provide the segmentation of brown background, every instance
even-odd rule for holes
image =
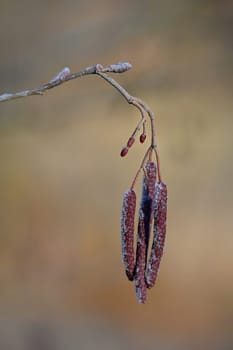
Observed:
[[[156,113],[158,142],[163,177],[169,188],[168,234],[166,248],[157,285],[148,295],[147,305],[139,305],[136,300],[133,286],[125,279],[120,252],[120,213],[123,192],[130,184],[145,150],[138,142],[124,160],[119,157],[119,152],[139,119],[137,112],[112,88],[95,76],[78,79],[51,91],[43,97],[33,97],[0,104],[0,348],[4,350],[59,349],[232,349],[233,306],[232,251],[233,208],[232,183],[233,170],[232,153],[232,22],[233,7],[231,0],[215,1],[188,0],[142,1],[31,1],[16,1],[0,1],[0,93],[36,86],[49,80],[64,66],[70,66],[73,72],[96,63],[108,64],[128,59],[133,65],[133,70],[116,78],[131,93],[145,100]]]

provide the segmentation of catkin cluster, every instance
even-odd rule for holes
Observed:
[[[149,160],[144,167],[144,174],[142,184],[142,195],[139,210],[137,233],[137,240],[136,247],[134,247],[135,227],[136,195],[133,189],[129,189],[124,193],[122,209],[121,224],[121,234],[122,256],[126,274],[129,280],[134,281],[135,285],[135,290],[137,298],[140,303],[145,303],[146,299],[147,289],[153,287],[156,281],[163,252],[166,232],[167,196],[167,187],[159,178],[157,182],[157,168],[155,163]],[[149,247],[151,234],[153,234],[151,247]]]

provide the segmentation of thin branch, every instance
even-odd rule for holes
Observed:
[[[140,110],[140,112],[143,116],[144,119],[145,110],[148,115],[150,119],[151,125],[151,148],[154,149],[156,148],[155,131],[155,119],[153,111],[150,108],[145,102],[138,98],[131,95],[117,82],[111,77],[104,73],[103,74],[103,70],[97,70],[96,73],[118,90],[121,94],[127,101],[128,103],[133,105]]]
[[[68,67],[63,68],[58,74],[47,83],[35,88],[22,91],[14,93],[5,93],[0,96],[0,102],[3,102],[19,98],[36,95],[42,95],[49,90],[71,80],[87,75],[95,74],[99,76],[111,85],[125,98],[128,103],[133,105],[139,110],[141,115],[141,119],[131,136],[131,140],[134,140],[137,133],[143,126],[143,134],[145,137],[145,128],[146,116],[148,116],[150,120],[151,132],[151,143],[149,148],[146,153],[145,160],[149,154],[151,159],[151,151],[154,150],[156,155],[159,177],[160,179],[160,172],[159,167],[158,154],[156,150],[155,129],[155,120],[154,115],[152,111],[146,103],[140,99],[131,95],[116,81],[105,73],[123,73],[127,71],[132,68],[131,64],[127,62],[120,62],[106,67],[100,64],[88,67],[80,71],[75,73],[71,73]],[[132,186],[135,184],[138,175],[143,167],[144,161],[143,162],[139,169]],[[128,151],[128,147],[124,147],[124,149],[120,156],[125,156]]]
[[[3,102],[24,97],[36,95],[43,95],[47,91],[62,84],[66,82],[86,75],[95,74],[100,71],[105,73],[109,72],[116,73],[122,73],[127,71],[132,67],[130,63],[126,62],[119,62],[121,63],[114,64],[107,67],[103,67],[102,65],[98,64],[94,66],[88,67],[78,72],[74,73],[70,73],[70,68],[66,67],[60,71],[57,75],[48,82],[38,87],[14,93],[5,93],[0,95],[0,102]]]
[[[71,73],[68,67],[63,68],[57,75],[48,82],[38,87],[14,93],[5,93],[0,96],[0,102],[3,102],[24,97],[36,95],[42,95],[49,90],[69,81],[86,75],[97,74],[120,92],[122,96],[126,99],[128,103],[134,105],[140,112],[142,116],[142,123],[139,124],[138,131],[143,123],[144,125],[145,117],[145,111],[149,116],[151,121],[152,137],[151,144],[152,148],[156,148],[155,137],[155,125],[153,112],[151,110],[143,101],[138,98],[131,96],[122,86],[106,73],[123,73],[127,71],[132,68],[131,64],[127,62],[120,62],[106,67],[100,64],[88,67],[80,71],[75,73]]]

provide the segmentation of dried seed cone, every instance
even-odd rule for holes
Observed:
[[[125,268],[126,274],[129,280],[133,280],[135,264],[134,257],[134,223],[136,204],[136,194],[131,188],[124,193],[123,200],[121,220],[121,240],[122,258]]]
[[[162,182],[158,182],[155,186],[155,195],[154,218],[154,225],[153,236],[154,234],[151,252],[146,275],[146,282],[148,288],[152,288],[156,281],[158,273],[161,260],[163,254],[166,232],[166,228],[167,206],[167,186]]]
[[[137,239],[136,263],[135,270],[134,278],[135,282],[135,286],[136,296],[139,303],[145,303],[146,299],[147,287],[145,280],[146,258],[146,252],[145,231],[145,227],[144,223],[145,221],[144,214],[142,209],[140,209],[139,216],[138,232]]]

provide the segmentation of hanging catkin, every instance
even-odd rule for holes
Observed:
[[[125,271],[127,276],[129,280],[133,280],[134,270],[135,265],[134,254],[134,223],[136,204],[136,194],[131,188],[124,193],[123,200],[121,220],[121,239],[122,259],[125,267]]]
[[[152,246],[151,253],[147,269],[146,276],[146,280],[148,288],[152,288],[156,281],[158,273],[161,260],[163,254],[166,232],[166,228],[167,206],[167,186],[162,182],[158,182],[155,186],[155,195],[154,218],[153,241]]]

